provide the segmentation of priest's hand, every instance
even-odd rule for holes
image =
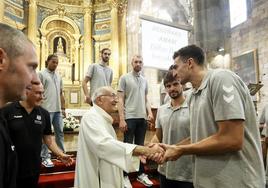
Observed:
[[[163,159],[163,155],[164,157],[165,152],[164,148],[159,144],[155,143],[151,143],[147,145],[149,152],[149,154],[147,156],[148,159],[158,162],[158,161],[162,161]]]
[[[65,164],[67,166],[71,166],[74,162],[74,160],[72,158],[73,155],[69,155],[64,153],[59,156],[58,157],[59,160],[61,160],[61,162]]]

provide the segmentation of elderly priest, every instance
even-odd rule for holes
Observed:
[[[118,141],[112,125],[113,120],[110,113],[116,112],[118,99],[115,91],[110,87],[101,87],[94,92],[92,100],[93,102],[93,107],[82,117],[80,131],[78,139],[78,148],[76,165],[75,176],[75,187],[82,188],[123,188],[123,170],[128,172],[133,171],[137,171],[139,168],[139,156],[141,155],[149,157],[153,155],[156,157],[161,158],[165,151],[157,145],[145,146],[139,146]]]

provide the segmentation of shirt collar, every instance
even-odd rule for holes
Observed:
[[[51,71],[47,68],[44,69],[49,73],[54,74],[55,72],[56,71]]]
[[[180,109],[181,108],[187,108],[188,107],[186,99],[185,99],[183,103],[179,106],[175,108],[172,107],[171,102],[171,100],[168,104],[167,102],[167,107],[175,111],[176,110]]]
[[[201,84],[198,89],[193,88],[193,92],[191,93],[196,94],[198,93],[198,92],[203,90],[207,85],[209,78],[212,72],[212,70],[208,70],[201,83]]]
[[[113,123],[113,119],[109,114],[96,104],[93,103],[93,108],[102,116],[103,116],[106,121],[111,124]]]
[[[131,71],[133,75],[137,77],[141,76],[141,72],[136,72],[132,70],[133,71]]]
[[[99,65],[103,66],[104,67],[108,65],[108,63],[106,63],[101,60],[99,63]]]

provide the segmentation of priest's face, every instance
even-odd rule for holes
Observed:
[[[98,105],[105,111],[109,114],[113,113],[117,111],[117,107],[118,99],[116,92],[112,89],[108,91],[107,90],[105,94],[99,96],[99,103]]]

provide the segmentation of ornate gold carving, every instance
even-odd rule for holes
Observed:
[[[95,23],[95,30],[98,31],[106,30],[110,29],[110,21],[105,21],[107,22],[103,22]]]
[[[111,15],[110,11],[104,11],[100,12],[96,12],[95,14],[95,18],[96,20],[101,19],[109,18],[109,20]]]
[[[14,5],[9,3],[8,1],[7,3],[6,1],[4,10],[7,12],[8,12],[13,15],[20,18],[23,18],[24,14],[22,9],[18,8]]]
[[[49,22],[46,27],[47,30],[54,30],[58,28],[59,29],[67,30],[68,31],[73,34],[75,33],[75,31],[73,27],[68,23],[64,21],[59,20],[56,20]]]
[[[91,3],[90,5],[86,6],[84,6],[83,10],[84,14],[92,14],[93,12],[93,7]]]
[[[119,16],[120,16],[124,15],[127,11],[127,0],[124,0],[120,2],[119,5],[118,10]]]

